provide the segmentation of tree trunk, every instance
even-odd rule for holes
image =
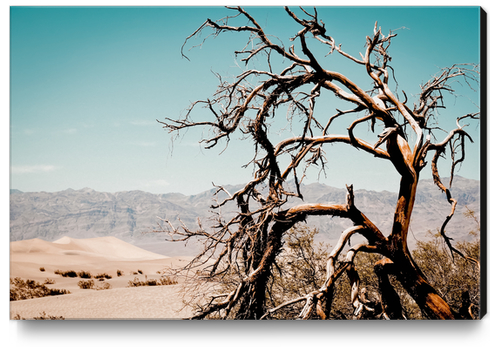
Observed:
[[[266,284],[261,275],[261,277],[254,282],[247,285],[246,291],[242,296],[237,313],[233,319],[240,320],[259,320],[264,313],[265,301]]]
[[[416,264],[410,254],[407,243],[407,238],[411,215],[413,210],[415,199],[418,180],[418,174],[412,176],[406,175],[402,177],[400,184],[400,191],[397,204],[392,232],[390,236],[390,247],[391,259],[395,264],[397,269],[396,276],[399,281],[416,302],[425,316],[431,319],[455,319],[455,315],[449,306],[437,293],[433,287],[429,284]]]
[[[455,313],[451,309],[447,303],[439,296],[435,290],[426,280],[418,268],[409,255],[402,252],[397,252],[394,262],[397,267],[397,271],[396,276],[399,281],[412,298],[416,301],[424,316],[430,319],[456,319]]]
[[[400,298],[398,294],[393,287],[390,282],[388,274],[393,274],[393,271],[396,271],[394,264],[391,260],[385,258],[375,263],[374,270],[378,278],[378,284],[381,296],[381,303],[384,314],[390,319],[403,319],[403,310],[401,305]]]
[[[263,250],[259,251],[260,257],[256,255],[260,261],[249,276],[244,294],[235,319],[259,319],[265,314],[265,307],[267,284],[270,277],[272,265],[282,247],[282,240],[283,234],[296,224],[299,220],[304,220],[304,216],[300,214],[292,217],[288,217],[285,212],[277,214],[275,222],[267,236],[267,241]]]

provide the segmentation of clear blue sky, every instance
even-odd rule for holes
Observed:
[[[199,147],[200,132],[191,132],[174,142],[155,120],[179,116],[194,100],[208,98],[215,90],[217,81],[210,70],[229,76],[239,72],[233,52],[242,48],[246,42],[230,34],[209,40],[201,47],[188,52],[190,61],[181,58],[180,49],[184,40],[208,18],[218,19],[231,12],[221,7],[147,7],[143,8],[91,7],[12,7],[10,14],[10,187],[26,191],[56,191],[86,187],[109,192],[138,189],[156,193],[175,192],[194,194],[212,188],[212,184],[235,184],[247,182],[251,171],[240,167],[252,158],[248,142],[233,142],[223,154],[220,149],[207,151]],[[365,36],[372,35],[375,20],[386,34],[390,29],[399,29],[391,48],[398,85],[410,95],[416,95],[420,84],[426,81],[442,67],[457,63],[479,63],[479,7],[421,8],[322,8],[318,10],[329,34],[348,52],[355,56],[364,51]],[[377,162],[341,145],[328,150],[328,179],[320,178],[320,182],[339,187],[353,183],[355,188],[396,191],[398,180],[389,166],[379,166]],[[281,7],[255,7],[248,10],[257,17],[273,35],[298,31]],[[440,125],[453,129],[455,117],[478,110],[479,95],[463,87],[462,92],[469,97],[448,98]],[[479,127],[472,125],[468,130],[476,142],[468,149],[467,160],[458,175],[479,180]],[[332,69],[351,75],[355,71],[332,56]],[[196,117],[211,116],[204,110],[198,110]],[[314,182],[317,177],[313,173],[307,182]],[[287,45],[289,36],[281,36],[282,41]],[[363,165],[363,170],[353,167],[354,163]]]

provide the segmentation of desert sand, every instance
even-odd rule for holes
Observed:
[[[18,277],[33,280],[42,284],[47,279],[55,280],[55,284],[47,284],[46,287],[70,290],[70,294],[15,301],[10,301],[10,317],[19,316],[26,319],[40,316],[42,312],[52,316],[62,316],[66,319],[181,319],[191,315],[191,309],[184,306],[182,293],[183,283],[177,278],[180,284],[159,286],[128,287],[128,282],[137,278],[142,281],[149,279],[159,279],[164,271],[181,267],[190,261],[192,257],[168,257],[147,251],[122,241],[114,237],[106,237],[87,239],[75,239],[64,237],[56,241],[50,242],[39,239],[10,242],[10,278]],[[113,277],[102,281],[92,278],[98,288],[108,282],[111,288],[102,290],[79,288],[78,281],[87,279],[63,277],[55,273],[56,270],[66,271],[70,270],[90,272],[92,276],[105,273]],[[122,276],[117,276],[117,270],[124,272]]]

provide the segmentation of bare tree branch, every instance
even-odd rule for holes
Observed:
[[[208,302],[201,305],[193,318],[199,319],[211,317],[243,319],[265,319],[282,309],[302,303],[303,309],[299,317],[328,319],[335,281],[345,272],[349,275],[351,286],[351,301],[355,312],[354,317],[360,318],[374,309],[362,287],[353,260],[358,252],[374,252],[385,256],[383,262],[374,265],[382,292],[383,315],[387,319],[400,318],[399,299],[392,295],[393,287],[387,279],[387,274],[394,275],[428,318],[455,318],[455,313],[429,284],[411,256],[407,240],[420,173],[425,167],[427,154],[433,151],[432,174],[436,185],[445,193],[452,208],[441,228],[441,234],[451,251],[465,257],[452,246],[445,229],[456,208],[456,201],[442,183],[437,167],[439,158],[448,148],[451,153],[450,183],[457,167],[464,162],[468,138],[473,141],[460,122],[478,119],[479,112],[471,113],[457,119],[455,128],[439,143],[434,141],[437,128],[430,124],[438,111],[444,107],[444,97],[455,92],[454,81],[462,81],[473,89],[479,83],[478,65],[461,64],[442,69],[440,73],[423,85],[413,108],[407,106],[408,99],[405,93],[403,102],[396,95],[397,86],[389,52],[394,33],[384,34],[376,21],[372,36],[367,36],[365,50],[359,59],[344,51],[340,43],[330,36],[316,9],[294,11],[286,7],[286,15],[298,29],[289,41],[301,45],[297,52],[293,44],[286,48],[278,38],[267,34],[252,14],[237,6],[230,6],[231,15],[219,20],[208,19],[183,42],[182,50],[199,35],[209,33],[204,39],[224,33],[248,33],[249,39],[235,54],[244,65],[243,72],[228,80],[217,74],[218,88],[209,99],[195,101],[181,119],[168,118],[160,122],[164,129],[176,136],[185,129],[200,127],[209,131],[201,141],[207,149],[231,141],[237,133],[250,141],[255,151],[253,156],[243,160],[254,170],[251,179],[238,191],[230,193],[222,186],[216,186],[223,196],[212,207],[215,211],[214,227],[207,231],[200,223],[197,230],[192,230],[183,223],[177,228],[168,222],[166,230],[174,241],[202,240],[204,249],[187,268],[199,269],[199,279],[208,283],[221,283],[224,292],[210,296]],[[382,231],[355,206],[353,186],[347,186],[346,203],[328,204],[317,202],[290,203],[294,197],[305,198],[301,192],[301,182],[313,165],[325,171],[327,159],[323,146],[341,144],[353,147],[375,159],[386,159],[400,175],[399,193],[394,212],[392,229]],[[351,221],[353,226],[343,231],[327,260],[327,272],[321,287],[273,307],[267,307],[267,294],[277,257],[282,251],[283,239],[293,227],[311,216],[341,217]],[[325,60],[335,53],[350,64],[365,66],[365,78],[372,84],[367,90],[360,76],[351,76],[334,70]],[[317,109],[317,103],[324,94],[331,94],[348,105],[332,112]],[[362,235],[367,241],[347,250],[344,261],[339,260],[342,250],[354,234]],[[271,129],[280,116],[293,128],[290,135],[278,134]],[[209,117],[196,121],[191,118],[198,105],[209,110]],[[330,134],[331,125],[340,119],[348,124],[339,134]],[[233,217],[225,218],[220,209],[234,203],[237,209]],[[361,135],[356,125],[370,123],[371,137]],[[256,69],[248,66],[257,59],[262,61]],[[278,71],[276,57],[283,62]],[[375,144],[366,140],[377,136]]]

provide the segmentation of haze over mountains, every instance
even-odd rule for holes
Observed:
[[[213,216],[209,206],[213,204],[214,191],[207,191],[197,195],[187,196],[178,193],[164,194],[153,194],[141,191],[130,191],[113,193],[99,192],[87,188],[79,190],[69,189],[55,193],[41,192],[23,192],[11,189],[10,202],[10,241],[14,241],[37,238],[51,242],[65,236],[76,238],[88,238],[112,236],[151,251],[169,256],[178,255],[195,255],[201,248],[195,243],[182,244],[165,241],[169,237],[162,233],[153,233],[152,230],[159,228],[160,218],[169,220],[175,226],[179,226],[179,219],[192,229],[196,227],[196,221],[199,217],[207,227],[213,223],[209,218]],[[410,244],[414,244],[416,239],[420,240],[425,238],[428,230],[435,230],[441,226],[451,207],[440,190],[429,180],[420,180],[411,227]],[[448,234],[456,240],[468,238],[468,232],[476,228],[475,223],[462,215],[467,207],[480,215],[480,181],[455,176],[451,193],[458,201],[456,213],[447,228]],[[384,191],[380,192],[361,190],[355,190],[355,202],[357,207],[375,223],[386,234],[390,232],[397,193]],[[317,183],[302,186],[305,203],[344,203],[346,191]],[[351,225],[350,221],[329,217],[317,217],[308,219],[308,225],[316,227],[320,230],[319,240],[334,244],[342,231]],[[228,217],[233,213],[235,206],[231,204],[222,210],[223,216]],[[242,186],[228,186],[227,189],[231,194]],[[299,199],[288,204],[301,203]]]

